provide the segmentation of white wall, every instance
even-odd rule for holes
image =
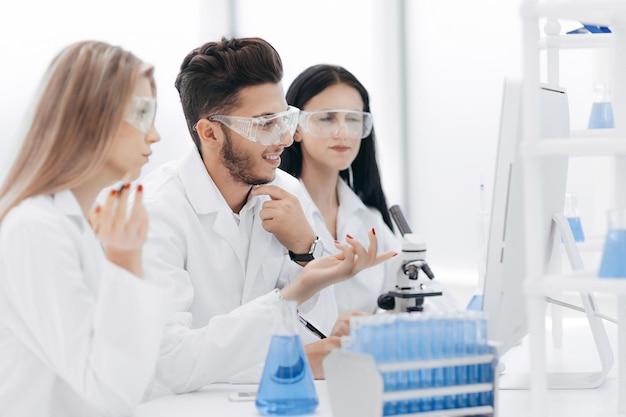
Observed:
[[[340,64],[352,71],[369,89],[378,137],[379,160],[390,205],[399,203],[411,208],[407,215],[415,232],[423,234],[427,242],[432,269],[441,281],[460,279],[476,283],[478,188],[482,180],[490,191],[495,162],[503,78],[521,75],[521,28],[518,10],[521,0],[424,0],[406,1],[408,83],[402,86],[398,61],[400,43],[396,15],[399,2],[390,0],[317,0],[308,2],[288,0],[187,0],[180,2],[156,2],[147,0],[95,2],[80,0],[22,0],[0,5],[0,46],[3,52],[0,70],[0,172],[4,171],[15,146],[21,119],[39,80],[51,58],[66,44],[80,39],[95,38],[122,45],[155,66],[159,100],[156,126],[163,137],[144,173],[161,163],[179,156],[192,146],[173,83],[180,63],[187,52],[206,41],[219,39],[222,35],[261,36],[274,45],[283,58],[285,70],[285,89],[297,74],[309,65],[323,62]],[[563,73],[564,84],[578,99],[572,107],[574,128],[585,124],[590,102],[591,82],[581,84],[578,78]],[[408,150],[401,147],[401,96],[404,91],[408,96]],[[583,68],[583,60],[573,57],[566,67]],[[402,155],[409,152],[410,167],[402,168]],[[227,12],[234,6],[239,18],[231,22]],[[579,69],[593,78],[600,76],[589,70]],[[410,196],[402,195],[405,181],[410,192]],[[595,215],[594,226],[602,221]]]
[[[479,0],[470,2],[446,0],[409,1],[412,22],[409,37],[412,41],[409,49],[411,81],[411,147],[409,151],[416,163],[411,175],[414,180],[412,198],[412,218],[415,225],[426,237],[433,271],[443,279],[458,277],[477,280],[475,272],[477,261],[477,217],[479,206],[479,186],[483,180],[489,197],[494,174],[503,81],[506,76],[521,76],[521,24],[518,13],[519,1]]]
[[[158,111],[156,126],[164,140],[155,147],[155,152],[144,172],[164,161],[182,154],[192,143],[187,133],[174,82],[181,61],[186,53],[201,42],[201,33],[205,20],[199,18],[198,11],[200,0],[185,0],[186,7],[182,8],[177,2],[155,2],[147,0],[94,2],[81,0],[22,0],[3,2],[0,8],[0,47],[3,52],[0,68],[0,173],[5,172],[16,147],[22,119],[29,105],[41,78],[52,58],[66,45],[79,40],[94,39],[120,45],[136,54],[140,58],[155,65],[155,75],[158,92]]]

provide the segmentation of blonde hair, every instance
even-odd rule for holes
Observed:
[[[38,100],[19,152],[0,190],[0,222],[8,211],[26,198],[43,194],[49,194],[78,186],[97,171],[104,163],[110,151],[112,139],[121,125],[126,107],[139,77],[144,76],[149,79],[154,94],[156,89],[153,74],[153,69],[129,52],[119,47],[96,41],[81,41],[68,46],[57,55],[50,65],[43,79]]]

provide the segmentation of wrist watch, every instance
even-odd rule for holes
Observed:
[[[290,259],[295,262],[308,262],[313,260],[322,256],[324,250],[324,246],[322,241],[317,236],[315,240],[312,244],[308,253],[302,254],[297,254],[290,251],[289,252]]]

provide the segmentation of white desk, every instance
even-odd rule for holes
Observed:
[[[228,393],[240,391],[256,391],[256,385],[240,385],[216,384],[194,393],[165,397],[142,404],[133,417],[205,417],[210,416],[235,417],[260,416],[253,401],[241,402],[233,402],[228,399]],[[617,416],[617,374],[615,365],[607,379],[598,389],[584,390],[553,390],[548,392],[550,408],[549,413],[550,417],[610,417]],[[564,322],[564,331],[563,348],[558,350],[548,349],[548,361],[554,371],[563,370],[578,371],[595,369],[599,364],[590,333],[583,319],[565,317]],[[530,390],[499,390],[498,395],[498,403],[497,416],[502,417],[527,417],[530,406]],[[525,340],[501,358],[506,365],[506,372],[525,372],[528,368],[528,352]],[[325,381],[315,381],[320,404],[314,416],[319,417],[332,417]],[[612,323],[605,323],[607,331],[616,356],[617,336],[617,326]]]
[[[136,412],[133,417],[203,417],[211,416],[220,417],[235,417],[260,416],[253,401],[237,402],[230,401],[227,396],[231,393],[241,391],[256,391],[257,385],[219,384],[206,387],[200,391],[182,395],[164,397],[142,404]],[[329,401],[324,380],[315,382],[320,403],[315,414],[318,417],[332,417]]]

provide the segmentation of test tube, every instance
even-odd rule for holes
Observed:
[[[442,351],[442,358],[451,359],[454,357],[455,350],[455,346],[456,320],[447,314],[441,321],[443,330]],[[455,366],[447,366],[443,368],[444,378],[444,386],[452,386],[456,385],[456,371]],[[444,409],[451,409],[455,408],[455,395],[446,395],[444,398]]]
[[[429,318],[429,313],[421,313],[419,323],[419,344],[418,346],[419,360],[423,361],[427,361],[433,358],[432,352],[434,343],[433,323]],[[420,388],[433,388],[433,370],[429,368],[424,368],[419,370],[420,384]],[[419,405],[420,411],[429,411],[433,409],[432,399],[428,397],[424,397],[419,400]]]

